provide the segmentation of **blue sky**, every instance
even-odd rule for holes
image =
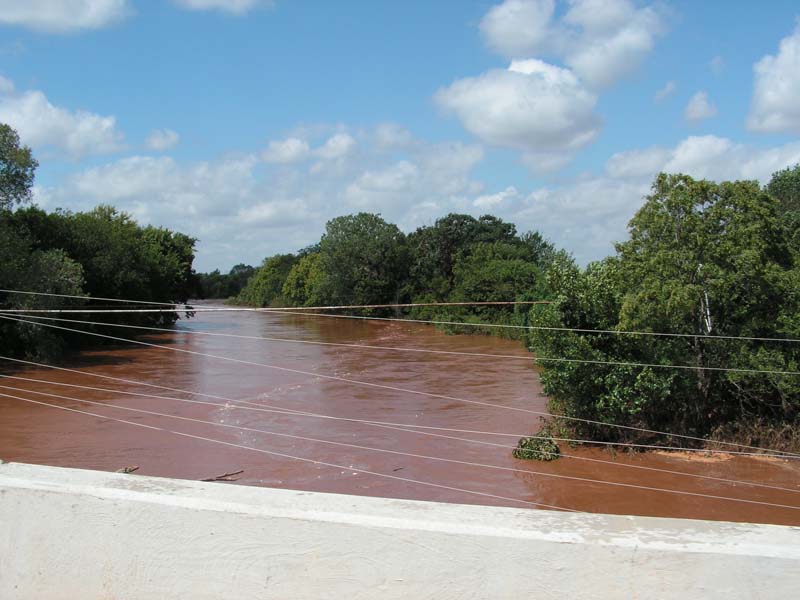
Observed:
[[[557,0],[354,2],[227,0],[0,0],[0,120],[12,124],[40,159],[35,201],[43,207],[82,210],[107,201],[147,222],[178,229],[199,238],[197,269],[227,268],[238,262],[258,263],[266,254],[294,250],[318,239],[329,217],[362,210],[377,212],[407,231],[452,211],[496,214],[517,223],[520,230],[537,229],[584,263],[610,253],[658,170],[667,169],[715,179],[767,179],[773,171],[800,162],[800,9],[795,2],[637,2],[630,0]]]

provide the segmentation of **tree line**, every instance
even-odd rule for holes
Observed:
[[[616,245],[614,255],[581,268],[567,252],[557,249],[537,232],[518,234],[514,225],[492,216],[449,215],[406,235],[376,214],[360,213],[329,220],[319,242],[294,254],[279,254],[266,258],[234,301],[255,306],[299,306],[511,300],[547,300],[551,303],[530,308],[488,307],[419,307],[401,314],[437,320],[520,325],[529,329],[486,329],[493,334],[518,335],[539,359],[542,381],[554,413],[588,420],[748,444],[800,450],[800,377],[786,373],[800,371],[800,344],[783,340],[800,338],[800,165],[776,173],[765,188],[752,181],[714,182],[661,173],[628,227],[628,239]],[[571,420],[549,420],[549,431],[605,441],[679,443],[667,436]],[[589,333],[575,330],[601,330],[613,333]],[[451,331],[477,331],[450,326]]]
[[[185,302],[191,295],[194,283],[192,266],[195,240],[187,235],[159,227],[139,225],[132,217],[109,206],[100,206],[88,212],[46,211],[29,205],[37,163],[28,147],[21,145],[17,134],[9,125],[0,124],[0,289],[31,291],[85,297],[119,298],[155,302]],[[85,342],[85,336],[0,319],[0,352],[39,358],[55,358],[69,348]],[[0,308],[73,308],[104,303],[84,298],[69,298],[0,292]],[[132,324],[172,324],[177,318],[177,314],[163,313],[147,315],[125,315],[124,322]],[[106,315],[106,319],[121,322],[123,318]]]

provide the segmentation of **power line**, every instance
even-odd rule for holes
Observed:
[[[569,332],[578,333],[620,335],[647,336],[685,338],[694,338],[716,340],[728,340],[774,342],[800,343],[800,338],[787,338],[743,336],[658,332],[580,328],[488,323],[480,323],[460,321],[420,319],[393,317],[383,317],[297,312],[285,311],[280,314],[285,314],[309,317],[316,317],[379,321],[415,323],[437,325],[460,326],[479,328],[489,328],[512,329],[535,331]]]
[[[152,305],[175,306],[181,303],[175,303],[159,302],[140,300],[130,300],[124,299],[89,296],[39,292],[18,290],[0,289],[0,293],[18,294],[53,297],[79,299],[91,301],[94,300],[100,300],[114,302]]]
[[[249,336],[245,335],[170,328],[163,328],[71,319],[33,315],[24,315],[28,318],[34,319],[143,330],[185,334],[214,336],[245,339],[282,342],[379,350],[467,356],[523,360],[579,363],[615,366],[626,366],[660,368],[669,368],[700,371],[705,370],[712,371],[772,375],[788,375],[795,376],[800,375],[800,371],[787,371],[730,367],[721,367],[690,365],[683,365],[587,359],[551,358],[535,356],[505,355],[424,349],[378,346],[329,342],[260,336]]]
[[[525,437],[545,438],[567,443],[600,445],[613,448],[618,447],[634,449],[644,449],[709,454],[719,454],[741,456],[753,456],[786,459],[795,459],[800,457],[790,454],[770,454],[762,452],[747,452],[743,451],[690,448],[650,444],[643,444],[531,435],[527,433],[514,433],[439,427],[415,424],[390,422],[342,417],[292,409],[271,404],[249,402],[245,399],[234,399],[229,397],[175,388],[156,384],[52,365],[4,356],[0,356],[0,359],[27,365],[55,370],[129,384],[187,394],[220,400],[233,405],[244,405],[258,411],[274,412],[282,414],[367,424],[388,427],[403,427],[405,431],[418,430],[443,431],[458,433],[520,438]],[[509,446],[471,440],[474,443],[493,445],[504,448],[513,448]],[[114,393],[130,394],[134,393],[115,390]],[[710,443],[726,443],[709,440]],[[151,396],[158,398],[163,396]]]
[[[427,349],[396,347],[342,343],[263,336],[256,336],[194,330],[133,325],[62,318],[33,315],[25,315],[29,318],[43,320],[132,329],[173,333],[211,336],[241,339],[327,346],[361,349],[404,352],[467,356],[486,358],[498,358],[531,361],[533,357],[529,355],[510,355]]]
[[[630,468],[715,481],[735,485],[745,485],[794,493],[800,493],[800,489],[794,489],[785,487],[742,480],[737,480],[680,471],[624,463],[558,452],[539,451],[546,455],[573,459],[596,463],[608,464],[624,468]],[[0,374],[0,378],[57,386],[110,393],[196,404],[221,408],[218,403],[163,396],[60,382]],[[501,444],[404,428],[402,424],[336,417],[326,417],[332,420],[355,423],[422,435],[511,450],[516,446]],[[247,405],[224,406],[223,408],[280,414],[290,416],[313,417],[324,415],[284,409],[273,409]],[[441,428],[436,429],[449,430]]]
[[[800,338],[788,338],[753,336],[742,336],[690,333],[654,332],[648,331],[578,328],[546,326],[482,323],[436,320],[309,313],[304,311],[391,308],[466,306],[551,305],[553,301],[539,300],[537,301],[496,301],[401,303],[387,304],[280,307],[231,307],[227,306],[207,307],[199,307],[184,303],[184,308],[160,309],[119,309],[101,310],[96,308],[86,309],[43,309],[25,308],[3,309],[3,312],[32,314],[61,313],[110,313],[117,314],[138,313],[187,312],[204,313],[227,312],[274,312],[310,316],[403,322],[472,327],[505,328],[526,330],[618,335],[647,336],[723,340],[800,343]],[[167,303],[140,301],[114,298],[108,298],[1,289],[1,292],[73,298],[107,300],[117,302],[163,305],[176,307],[181,303]]]
[[[536,502],[506,497],[493,494],[465,489],[393,475],[307,458],[223,441],[136,422],[112,417],[104,415],[12,395],[0,393],[0,396],[89,416],[101,419],[168,433],[194,439],[262,453],[283,458],[360,473],[416,484],[485,497],[568,512],[581,512],[572,509]]]
[[[321,439],[282,433],[249,427],[228,424],[122,406],[48,393],[35,391],[0,385],[1,389],[8,389],[50,397],[107,407],[160,417],[170,418],[208,425],[301,440],[306,442],[319,443],[421,459],[437,461],[474,467],[505,471],[580,482],[615,486],[664,493],[668,493],[751,504],[795,510],[800,510],[800,506],[787,505],[754,500],[664,488],[617,482],[524,469],[425,455]]]
[[[532,414],[624,429],[707,443],[711,440],[699,437],[603,422],[509,406],[504,406],[482,401],[471,400],[405,388],[301,370],[288,367],[284,367],[194,351],[186,349],[160,345],[138,340],[134,340],[50,324],[36,322],[0,314],[0,318],[9,320],[78,333],[129,343],[221,360],[299,374],[368,387],[460,402],[467,404],[473,404]],[[771,453],[795,456],[800,456],[800,454],[731,442],[713,441],[715,444],[766,451]]]

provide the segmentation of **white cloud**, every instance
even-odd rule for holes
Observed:
[[[723,71],[725,67],[725,61],[723,57],[719,55],[715,55],[709,62],[709,66],[712,71],[715,75],[719,75]]]
[[[216,10],[236,15],[242,15],[259,6],[273,6],[272,0],[172,0],[178,5],[184,8],[197,11],[212,10]]]
[[[375,128],[374,135],[375,143],[379,149],[385,150],[408,147],[413,141],[413,136],[409,131],[401,126],[394,123],[382,123]]]
[[[596,137],[600,128],[600,119],[594,112],[596,96],[584,88],[572,72],[534,59],[522,61],[513,61],[507,70],[492,70],[477,77],[461,79],[435,93],[435,100],[444,109],[455,114],[466,129],[483,141],[491,145],[516,149],[524,152],[526,164],[544,164],[547,157],[557,156],[559,166]],[[545,163],[544,170],[553,165]]]
[[[23,143],[30,145],[36,149],[54,148],[64,153],[70,158],[77,159],[87,155],[112,153],[123,149],[123,134],[117,129],[115,116],[104,116],[81,110],[73,111],[53,105],[40,90],[27,91],[23,93],[14,93],[12,83],[4,79],[4,90],[0,92],[0,122],[7,123],[17,130]]]
[[[149,134],[145,142],[147,147],[152,150],[161,152],[175,147],[179,141],[179,134],[173,130],[167,129],[155,129]]]
[[[677,88],[677,83],[673,80],[669,80],[662,88],[658,90],[654,96],[655,102],[661,102],[670,96],[675,92]]]
[[[294,137],[290,137],[284,140],[274,141],[270,141],[267,149],[262,154],[262,160],[268,163],[286,164],[301,161],[308,157],[310,152],[308,143],[304,140]]]
[[[320,147],[315,150],[314,154],[324,160],[333,160],[340,159],[348,155],[354,149],[356,142],[353,137],[346,133],[340,133],[332,136]]]
[[[692,96],[687,105],[684,112],[685,119],[692,122],[696,122],[713,117],[717,114],[717,108],[709,101],[708,94],[704,91],[699,91]]]
[[[0,94],[9,94],[15,91],[15,87],[13,81],[2,76],[0,76]]]
[[[558,56],[579,75],[586,84],[595,88],[604,88],[634,71],[654,47],[657,37],[662,34],[665,28],[663,15],[652,6],[638,7],[628,0],[570,0],[568,9],[560,20],[553,20],[554,6],[553,0],[506,0],[501,4],[492,7],[481,21],[481,30],[487,46],[510,58],[524,58],[543,54]]]
[[[483,195],[476,198],[473,202],[473,206],[482,209],[490,210],[495,209],[518,197],[519,193],[514,186],[509,186],[504,190],[493,194]]]
[[[0,24],[21,26],[38,31],[64,33],[103,28],[123,20],[133,12],[128,0],[0,0]]]
[[[491,8],[481,21],[480,28],[487,45],[495,51],[512,58],[517,58],[530,56],[544,45],[550,35],[550,25],[555,5],[554,0],[508,0]]]
[[[777,56],[766,55],[754,65],[755,79],[754,90],[751,108],[747,123],[749,129],[760,132],[800,133],[800,58],[800,23],[794,32],[781,40]]]
[[[604,173],[563,184],[525,190],[506,184],[487,191],[472,173],[483,157],[482,146],[457,143],[433,144],[414,138],[407,151],[381,150],[371,131],[358,138],[354,159],[343,163],[343,170],[309,173],[304,164],[268,165],[253,154],[185,165],[170,157],[135,156],[85,170],[67,179],[57,188],[35,189],[35,199],[51,208],[62,206],[81,211],[106,201],[134,214],[141,221],[167,226],[199,238],[197,268],[201,270],[230,266],[243,261],[256,265],[266,255],[294,250],[317,241],[330,217],[362,210],[378,212],[407,231],[454,211],[478,215],[489,212],[517,224],[519,231],[535,229],[575,254],[580,262],[601,258],[614,250],[611,242],[626,238],[626,224],[640,206],[657,171],[683,172],[693,176],[716,179],[756,179],[765,184],[773,172],[800,161],[800,141],[761,150],[717,136],[691,136],[672,147],[635,149],[610,156]]]
[[[653,48],[657,37],[664,30],[663,19],[653,7],[636,8],[629,0],[574,0],[563,21],[580,29],[576,41],[568,43],[565,60],[586,83],[597,88],[608,87],[616,81],[636,70]]]
[[[775,171],[800,162],[800,141],[766,149],[760,149],[736,143],[729,139],[712,135],[688,137],[673,148],[656,147],[619,153],[612,156],[606,164],[606,173],[613,178],[642,178],[651,179],[657,172],[685,173],[694,177],[718,180],[753,179],[766,183]]]

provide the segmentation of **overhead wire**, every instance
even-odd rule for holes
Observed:
[[[471,444],[487,446],[509,450],[516,447],[505,444],[500,444],[406,428],[402,424],[320,415],[287,409],[265,408],[253,406],[249,403],[237,405],[228,405],[220,406],[218,403],[119,390],[25,377],[0,374],[0,378],[33,383],[109,393],[203,405],[212,407],[278,414],[297,417],[325,417],[334,420],[361,424],[410,433],[458,441]],[[624,468],[631,468],[714,481],[734,485],[744,485],[794,493],[800,493],[800,488],[796,489],[762,483],[711,476],[681,471],[636,465],[614,461],[581,456],[560,452],[556,453],[540,450],[545,455],[575,459],[595,463],[608,464]],[[443,428],[433,428],[435,429],[450,430]]]
[[[128,420],[116,418],[105,415],[12,395],[0,393],[0,397],[5,397],[66,411],[90,416],[101,419],[167,433],[218,444],[308,463],[400,481],[463,493],[540,507],[569,512],[581,512],[573,509],[543,503],[512,498],[489,493],[461,488],[389,474],[303,457],[283,453],[196,435]]]
[[[8,320],[38,325],[107,339],[193,355],[299,374],[368,387],[441,399],[502,409],[611,427],[683,439],[769,452],[775,454],[800,457],[799,453],[778,450],[732,442],[718,441],[694,436],[604,422],[516,407],[499,405],[495,403],[472,400],[428,392],[325,374],[229,357],[147,342],[92,332],[18,318],[0,313],[0,318]]]
[[[656,492],[690,496],[786,509],[800,510],[800,506],[796,506],[756,500],[666,488],[597,479],[502,466],[412,453],[321,439],[278,432],[169,414],[60,395],[0,385],[0,389],[10,389],[16,391],[101,406],[155,416],[175,419],[219,427],[294,439],[315,443],[319,443],[427,460],[437,461],[474,467],[491,469],[587,483],[607,485]],[[543,505],[552,508],[563,508],[551,506]],[[0,396],[8,396],[1,392]]]

